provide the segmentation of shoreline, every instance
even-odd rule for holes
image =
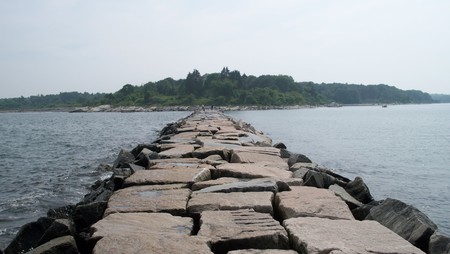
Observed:
[[[158,112],[181,111],[193,111],[200,110],[202,106],[153,106],[149,107],[133,106],[121,106],[102,105],[94,107],[78,107],[58,108],[36,109],[14,110],[0,110],[0,113],[31,113],[35,112],[37,113],[46,112],[91,113],[106,113],[110,112],[117,113],[126,113],[149,112]],[[372,104],[338,104],[316,105],[302,105],[280,106],[214,106],[214,110],[225,112],[226,111],[242,111],[265,110],[286,110],[316,108],[329,108],[352,107],[361,107],[378,106],[382,107],[404,105],[421,105],[442,104],[446,103],[433,103],[411,104],[399,104],[393,103],[389,104],[377,103]],[[210,110],[210,105],[206,105],[205,108]]]

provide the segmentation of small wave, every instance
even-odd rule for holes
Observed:
[[[0,215],[0,222],[5,222],[12,221],[21,220],[25,218],[23,217],[15,216],[7,215]]]

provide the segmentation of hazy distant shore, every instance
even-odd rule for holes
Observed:
[[[0,113],[15,113],[38,112],[59,112],[82,113],[118,112],[122,113],[145,112],[179,111],[189,111],[202,110],[202,106],[152,106],[148,107],[136,106],[121,106],[101,105],[94,107],[63,107],[53,108],[10,110],[0,110]],[[328,104],[326,105],[301,105],[279,106],[214,106],[214,110],[227,111],[235,111],[258,110],[285,110],[305,108],[330,107],[366,106],[398,105],[413,105],[411,104]],[[204,106],[205,110],[211,109],[210,105]]]

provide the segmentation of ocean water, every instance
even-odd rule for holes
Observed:
[[[349,178],[360,176],[364,179],[375,199],[379,200],[389,197],[398,199],[421,210],[438,225],[440,231],[450,236],[450,104],[433,104],[429,105],[389,105],[386,109],[379,106],[367,106],[332,108],[318,108],[287,110],[247,111],[226,112],[232,117],[246,121],[272,138],[274,142],[283,142],[289,150],[307,155],[311,160]]]
[[[62,206],[80,201],[94,182],[102,177],[104,173],[96,171],[97,166],[102,163],[112,163],[115,159],[121,148],[130,150],[140,143],[151,142],[156,138],[158,133],[166,124],[187,116],[191,112],[153,112],[151,113],[103,113],[81,114],[59,113],[0,113],[0,249],[4,249],[18,231],[19,227],[24,224],[46,215],[48,209]]]

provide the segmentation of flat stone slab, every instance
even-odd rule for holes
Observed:
[[[351,212],[345,202],[331,191],[327,189],[321,189],[313,187],[300,186],[298,187],[291,187],[291,191],[288,191],[277,193],[275,197],[275,207],[277,207],[279,214],[283,219],[287,219],[297,217],[317,217],[335,219],[340,219],[355,220]]]
[[[197,193],[207,193],[220,192],[224,193],[237,192],[256,192],[269,191],[275,193],[279,192],[278,188],[277,181],[273,179],[262,178],[258,179],[254,179],[249,181],[243,181],[230,183],[208,187],[201,190],[194,192]]]
[[[96,244],[93,251],[94,254],[125,253],[187,253],[211,253],[205,238],[190,236],[193,228],[193,220],[190,218],[174,216],[166,213],[118,213],[107,216],[92,226],[93,234],[92,238],[101,238]]]
[[[243,250],[239,250],[229,251],[228,254],[298,254],[298,252],[293,250],[289,250],[271,249],[241,249]]]
[[[150,160],[149,162],[149,166],[152,170],[152,168],[157,169],[165,168],[182,167],[196,167],[200,164],[200,160],[196,158],[173,158],[169,159],[162,159]]]
[[[247,178],[280,178],[278,179],[287,178],[291,178],[292,172],[288,171],[287,163],[284,168],[279,165],[274,165],[269,162],[260,162],[258,163],[243,163],[245,164],[237,163],[228,163],[217,165],[215,169],[211,169],[211,172],[214,178],[224,177]]]
[[[98,237],[121,236],[127,235],[132,236],[136,236],[155,233],[160,234],[190,235],[193,229],[193,218],[176,216],[166,213],[114,213],[107,216],[93,225],[91,228],[94,232],[92,237]]]
[[[204,146],[200,148],[199,148],[192,152],[193,157],[202,159],[207,157],[211,155],[215,155],[228,156],[229,150],[226,148],[222,146]]]
[[[211,248],[214,253],[222,253],[239,248],[250,248],[265,249],[269,248],[284,249],[289,249],[289,239],[285,230],[277,221],[273,219],[271,215],[263,213],[258,213],[252,210],[239,210],[235,211],[206,211],[201,213],[199,236],[210,238]]]
[[[124,184],[125,186],[140,185],[165,184],[182,183],[191,184],[195,182],[209,180],[211,179],[211,176],[209,168],[201,168],[179,167],[168,169],[160,169],[142,170],[136,172],[125,180]]]
[[[188,202],[187,210],[189,214],[198,214],[204,211],[233,210],[246,209],[252,209],[258,212],[267,213],[273,213],[272,201],[274,194],[271,192],[247,192],[243,193],[205,193],[193,194],[191,198]]]
[[[157,254],[178,253],[189,254],[193,253],[204,254],[212,254],[212,253],[205,239],[195,236],[165,235],[160,235],[155,233],[155,234],[142,235],[130,237],[130,235],[105,237],[99,240],[94,247],[93,254],[100,254],[121,253],[126,254],[130,253],[137,254],[144,254],[153,253]]]
[[[323,218],[305,217],[303,218],[294,218],[283,221],[283,224],[288,232],[294,249],[300,253],[331,253],[360,254],[365,253],[369,254],[378,253],[392,253],[401,254],[424,253],[393,232],[376,222],[372,221],[342,220],[334,220]]]
[[[286,167],[288,167],[287,163],[281,157],[279,149],[271,147],[243,147],[236,149],[231,150],[231,158],[230,163],[247,163],[266,162],[270,162],[273,164],[286,164]]]
[[[208,187],[226,184],[240,182],[241,180],[237,178],[229,177],[224,177],[213,180],[209,180],[205,181],[197,182],[193,184],[191,189],[194,191],[200,190]]]
[[[104,214],[106,216],[112,213],[149,212],[166,212],[175,215],[182,215],[186,214],[186,205],[191,193],[191,189],[155,189],[155,186],[150,185],[148,186],[133,186],[119,190],[113,193],[108,202],[107,208]]]
[[[190,157],[191,154],[194,150],[194,146],[192,145],[182,144],[178,144],[174,147],[160,152],[159,155],[162,158],[175,158]]]

